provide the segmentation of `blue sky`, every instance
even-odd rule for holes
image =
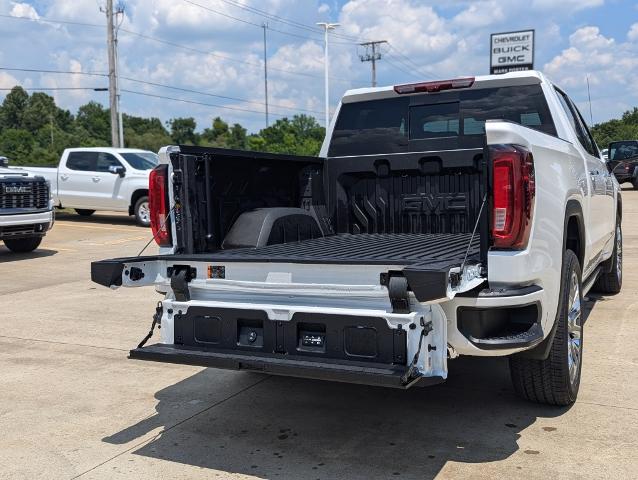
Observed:
[[[125,12],[119,44],[122,97],[122,107],[125,113],[159,117],[164,121],[176,116],[195,116],[201,130],[218,115],[230,122],[240,122],[254,132],[265,125],[264,115],[262,22],[268,22],[269,99],[272,120],[297,113],[310,113],[323,122],[323,42],[314,22],[329,21],[342,23],[331,40],[331,108],[345,90],[370,84],[370,64],[359,61],[357,41],[388,39],[378,66],[378,84],[392,84],[428,79],[484,74],[489,70],[489,33],[532,28],[536,30],[535,66],[568,91],[588,117],[587,76],[590,81],[594,122],[607,120],[638,104],[638,3],[612,0],[487,0],[473,1],[361,0],[339,1],[283,0],[123,0]],[[0,0],[0,67],[99,73],[107,71],[103,0],[46,0],[27,2]],[[61,106],[75,112],[78,106],[91,100],[107,103],[107,94],[89,89],[106,86],[106,78],[96,76],[0,70],[0,89],[20,84],[26,87],[86,88],[90,90],[62,90],[51,92]]]

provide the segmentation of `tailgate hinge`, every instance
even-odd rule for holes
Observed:
[[[405,314],[410,313],[410,306],[408,292],[408,284],[407,279],[403,276],[390,276],[388,280],[387,286],[393,313]]]
[[[190,292],[187,284],[194,278],[196,277],[196,269],[186,265],[175,265],[172,267],[168,267],[167,274],[170,279],[171,288],[174,293],[176,301],[183,302],[190,300]]]

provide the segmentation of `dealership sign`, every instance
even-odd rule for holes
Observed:
[[[490,73],[495,74],[505,73],[513,71],[533,70],[534,52],[534,30],[527,30],[523,31],[511,32],[491,34]]]

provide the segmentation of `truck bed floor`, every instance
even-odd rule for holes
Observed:
[[[254,248],[243,248],[219,251],[205,255],[208,260],[218,261],[261,262],[328,263],[379,264],[400,264],[407,265],[434,261],[455,260],[463,260],[471,238],[470,233],[460,234],[342,234],[301,241]],[[479,255],[479,236],[475,235],[469,253],[469,257]]]

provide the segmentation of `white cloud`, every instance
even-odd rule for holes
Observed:
[[[562,0],[558,2],[555,0],[533,0],[531,3],[532,8],[547,10],[566,10],[573,12],[590,8],[599,7],[604,5],[604,0]]]
[[[12,88],[20,83],[17,79],[8,73],[6,72],[1,72],[0,70],[0,88]]]
[[[576,101],[580,100],[582,105],[587,97],[587,79],[589,79],[594,110],[600,117],[609,118],[608,111],[615,111],[616,115],[636,105],[638,98],[635,79],[638,75],[638,42],[627,42],[619,43],[615,39],[604,36],[596,26],[585,26],[575,31],[569,38],[569,46],[544,65],[544,71],[559,85],[566,89]],[[628,38],[632,37],[629,31]],[[602,119],[597,117],[598,122]]]
[[[630,41],[638,41],[638,23],[634,23],[630,28],[627,37]]]
[[[317,13],[322,14],[330,12],[330,7],[328,4],[324,3],[320,5],[317,10]]]
[[[488,1],[483,1],[470,4],[469,7],[458,14],[454,17],[453,21],[461,27],[471,27],[469,28],[485,27],[502,21],[505,17],[503,10],[501,7],[500,3],[495,0],[490,0]]]
[[[30,19],[35,20],[39,19],[39,16],[37,12],[34,7],[26,3],[13,3],[13,6],[10,12],[10,15],[16,17],[25,17]]]

